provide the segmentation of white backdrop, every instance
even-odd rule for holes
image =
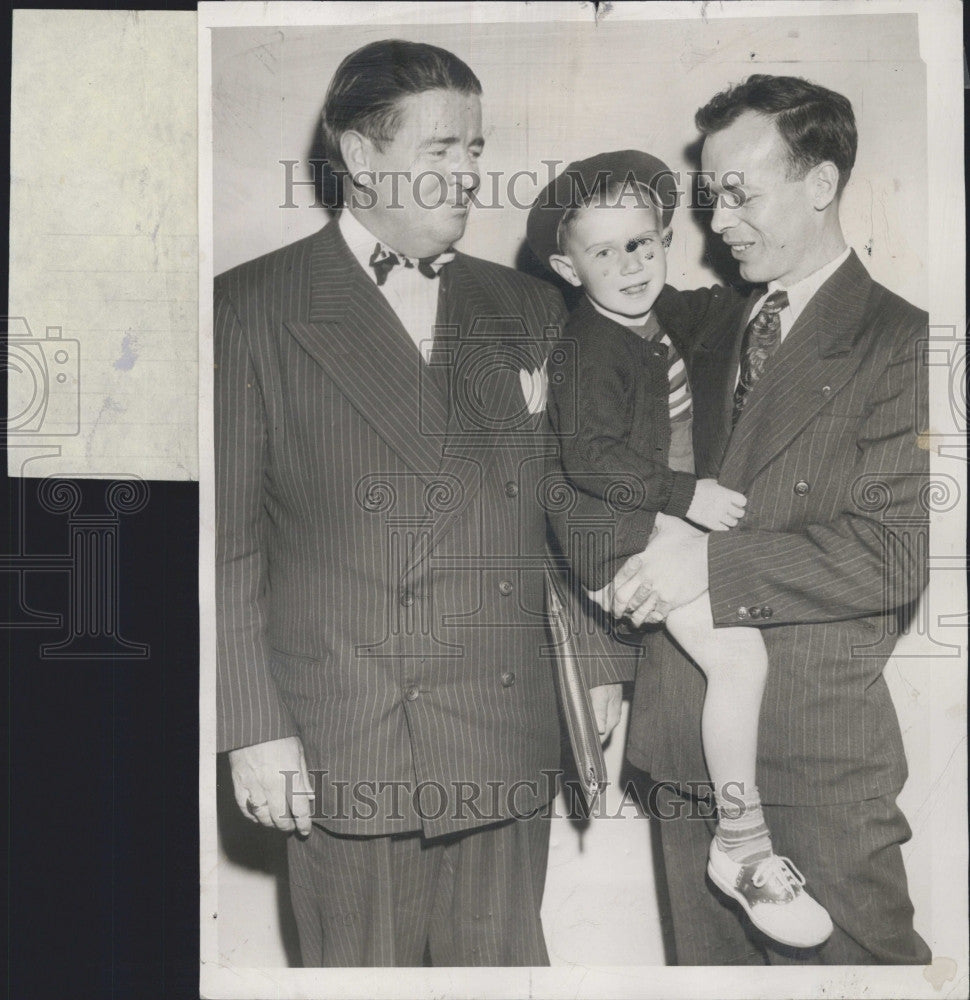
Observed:
[[[685,154],[698,137],[693,125],[693,112],[716,92],[754,72],[803,75],[847,95],[856,111],[861,142],[856,167],[842,203],[845,234],[877,279],[921,307],[926,307],[925,271],[926,215],[919,210],[926,193],[925,69],[918,55],[915,16],[893,17],[806,17],[672,21],[510,25],[497,24],[253,29],[218,29],[212,34],[214,265],[215,273],[313,232],[327,219],[307,187],[295,189],[296,208],[283,209],[285,172],[279,160],[299,160],[296,179],[310,178],[308,160],[326,88],[339,61],[356,47],[379,38],[395,37],[441,45],[465,59],[482,82],[486,147],[480,166],[487,172],[537,171],[538,187],[523,176],[514,188],[520,204],[528,204],[549,174],[543,160],[569,161],[609,149],[639,148],[656,154],[675,171],[697,168]],[[527,211],[502,198],[502,206],[474,209],[461,249],[512,266],[524,238]],[[675,213],[669,281],[688,288],[717,279],[703,264],[703,220],[682,209]]]
[[[674,170],[690,170],[694,110],[717,91],[753,72],[805,75],[851,98],[861,133],[858,161],[842,203],[845,234],[875,278],[921,307],[927,307],[927,195],[926,72],[919,56],[915,15],[848,17],[798,16],[660,21],[586,21],[582,23],[219,28],[212,31],[212,131],[213,269],[216,273],[313,232],[327,219],[306,186],[295,189],[296,208],[285,208],[283,160],[301,160],[296,176],[303,180],[326,87],[341,57],[377,38],[397,37],[440,44],[465,59],[483,82],[486,143],[482,171],[539,171],[537,186],[521,179],[516,191],[527,203],[547,176],[542,160],[567,161],[609,149],[637,147],[659,155]],[[966,928],[962,890],[955,900],[946,887],[965,882],[963,727],[964,668],[959,657],[942,657],[931,636],[914,634],[903,639],[887,673],[900,716],[912,775],[900,800],[915,832],[905,852],[918,927],[937,955],[962,955]],[[594,822],[581,831],[567,820],[556,822],[543,915],[553,965],[660,965],[664,955],[648,824],[626,809],[623,820]],[[218,940],[221,959],[235,966],[278,966],[286,963],[278,886],[279,841],[231,822],[225,828],[218,861]],[[521,264],[527,212],[503,201],[503,206],[474,210],[461,249],[509,265]],[[705,261],[704,219],[682,207],[676,211],[668,280],[683,288],[719,280]],[[607,754],[612,776],[619,777],[627,712]],[[948,578],[933,584],[938,599],[960,607],[959,587]],[[609,811],[619,804],[612,790]]]

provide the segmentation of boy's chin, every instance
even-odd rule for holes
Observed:
[[[648,295],[641,298],[631,298],[629,302],[623,301],[617,302],[612,311],[629,319],[635,319],[647,316],[650,312],[657,299],[657,295]]]

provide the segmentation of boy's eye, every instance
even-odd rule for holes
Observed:
[[[604,259],[610,256],[612,253],[611,249],[607,248],[601,248],[600,250],[596,251],[595,256],[597,258]]]

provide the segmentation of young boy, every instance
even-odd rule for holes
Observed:
[[[567,323],[562,339],[576,344],[576,367],[550,379],[549,416],[560,439],[562,467],[573,488],[638,511],[642,539],[657,531],[698,532],[682,519],[711,530],[729,530],[744,516],[746,498],[711,479],[696,479],[691,436],[692,399],[685,364],[686,345],[673,343],[651,312],[666,280],[666,258],[676,191],[671,173],[660,160],[640,151],[619,151],[573,163],[544,190],[529,213],[528,240],[535,254],[564,280],[584,290],[584,298]],[[774,854],[756,786],[758,719],[769,663],[758,628],[714,628],[709,593],[667,615],[666,627],[708,678],[701,735],[718,809],[718,820],[707,867],[713,883],[740,903],[754,924],[771,937],[793,947],[819,946],[833,931],[828,912],[803,890],[804,880],[789,861]],[[625,552],[622,539],[604,559],[607,579],[638,548]]]

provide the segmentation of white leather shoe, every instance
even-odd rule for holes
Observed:
[[[805,879],[789,859],[773,854],[759,861],[744,865],[735,862],[720,847],[715,838],[709,852],[708,874],[717,887],[740,903],[754,925],[767,935],[780,943],[797,948],[817,947],[832,934],[833,926],[829,913],[804,890]]]

